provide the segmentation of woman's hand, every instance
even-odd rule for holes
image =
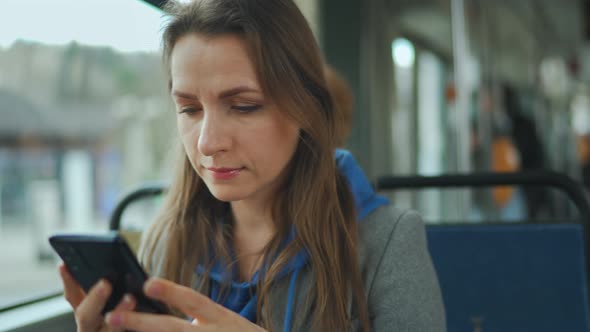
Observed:
[[[142,313],[116,310],[106,315],[105,322],[113,328],[143,332],[178,331],[201,331],[246,332],[250,331],[256,332],[265,330],[228,309],[214,302],[207,297],[189,288],[162,279],[152,278],[144,286],[144,293],[149,297],[165,303],[179,310],[188,316],[194,318],[192,322],[173,316]]]
[[[60,275],[64,286],[65,297],[72,307],[74,311],[78,332],[111,332],[123,331],[122,329],[114,328],[107,326],[104,322],[101,312],[111,294],[112,288],[109,282],[103,279],[93,286],[87,295],[69,273],[65,265],[61,264],[59,268]],[[117,306],[113,312],[121,312],[132,311],[135,307],[135,301],[131,295],[125,295],[121,302]]]

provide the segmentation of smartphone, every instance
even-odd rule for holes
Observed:
[[[105,235],[79,235],[69,234],[50,236],[49,241],[51,245],[64,262],[66,267],[73,277],[86,292],[102,278],[108,279],[112,286],[112,293],[102,311],[103,314],[113,310],[125,294],[132,294],[137,302],[135,311],[165,314],[170,312],[163,303],[150,299],[144,295],[142,286],[148,277],[124,239],[116,233],[112,233]]]

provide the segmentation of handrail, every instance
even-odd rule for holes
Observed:
[[[485,187],[505,185],[542,186],[555,188],[565,192],[576,206],[579,212],[584,224],[588,225],[590,221],[590,204],[584,191],[580,184],[576,182],[566,175],[552,171],[539,170],[535,171],[504,173],[479,172],[467,174],[452,174],[436,176],[383,176],[378,178],[376,182],[376,189],[381,190],[412,189],[431,188]]]
[[[123,198],[119,201],[112,214],[109,223],[109,230],[119,230],[120,227],[121,217],[126,207],[136,200],[148,197],[157,196],[163,193],[168,187],[164,184],[153,183],[153,184],[145,185],[130,192],[123,196]]]
[[[580,223],[583,229],[583,236],[585,244],[585,252],[587,268],[590,267],[590,204],[581,184],[577,183],[569,177],[563,174],[551,171],[537,170],[539,171],[504,173],[500,173],[480,172],[468,174],[455,174],[436,176],[383,176],[378,178],[376,182],[376,189],[381,190],[436,188],[479,187],[485,187],[503,185],[543,186],[558,189],[566,193],[571,200],[576,206],[580,214]]]
[[[466,174],[451,174],[435,176],[381,176],[375,182],[377,190],[415,189],[426,188],[484,187],[506,185],[543,186],[559,189],[566,193],[576,206],[585,225],[590,223],[590,204],[584,191],[579,184],[566,175],[551,171],[531,171],[527,172],[499,173],[481,172]],[[125,208],[134,201],[141,198],[160,195],[167,189],[167,185],[160,183],[145,185],[126,194],[116,206],[110,218],[109,230],[118,230],[120,226],[120,219]]]
[[[0,307],[0,313],[2,313],[22,307],[29,305],[47,300],[53,298],[59,297],[63,295],[63,290],[57,291],[50,291],[37,296],[33,297],[10,304]]]

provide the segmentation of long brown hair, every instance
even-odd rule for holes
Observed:
[[[308,250],[315,283],[310,296],[314,314],[314,327],[323,331],[346,331],[349,325],[348,304],[352,303],[365,331],[369,330],[368,309],[358,259],[356,214],[354,208],[354,201],[346,180],[338,171],[334,160],[335,136],[335,116],[323,73],[321,55],[312,33],[304,17],[292,0],[199,0],[186,4],[173,3],[164,10],[171,16],[163,34],[164,62],[168,70],[171,53],[176,42],[184,35],[195,33],[213,37],[230,34],[237,36],[245,42],[264,93],[274,101],[284,113],[296,122],[301,129],[298,145],[287,170],[287,175],[273,203],[273,218],[277,232],[263,250],[262,257],[273,258],[259,283],[257,317],[261,317],[263,303],[266,317],[270,317],[269,297],[275,277],[300,250]],[[229,204],[215,199],[192,167],[183,149],[179,149],[178,167],[161,214],[146,234],[139,256],[149,272],[157,264],[162,267],[161,276],[185,285],[190,285],[192,274],[197,264],[210,269],[216,259],[226,262],[231,261],[230,246],[231,223],[219,221],[228,219]],[[297,236],[285,247],[281,246],[294,226]],[[207,282],[210,273],[206,270],[200,288]],[[262,322],[268,330],[270,321]],[[161,257],[160,261],[154,262],[154,257]]]

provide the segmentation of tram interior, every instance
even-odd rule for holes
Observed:
[[[374,183],[387,176],[399,177],[490,174],[540,171],[567,177],[582,194],[583,207],[590,184],[590,0],[295,0],[311,25],[327,62],[346,82],[352,93],[353,108],[350,133],[345,144]],[[159,43],[163,0],[8,0],[0,3],[0,240],[0,331],[76,331],[72,313],[64,299],[56,266],[58,260],[46,241],[50,234],[61,231],[105,232],[117,202],[133,188],[167,182],[173,123],[167,112],[171,107],[160,62]],[[466,312],[464,317],[447,310],[450,331],[590,331],[586,230],[590,226],[584,210],[560,190],[536,186],[511,185],[468,188],[425,186],[418,190],[402,190],[393,185],[381,189],[394,204],[419,210],[435,238],[445,225],[472,227],[539,225],[559,227],[547,241],[531,237],[530,247],[510,247],[519,230],[509,227],[501,242],[490,242],[484,237],[457,238],[452,251],[442,242],[432,242],[430,249],[440,260],[452,261],[451,251],[461,260],[472,259],[474,264],[448,271],[450,275],[484,270],[502,257],[545,257],[555,271],[538,270],[547,283],[521,281],[540,295],[529,301],[511,300],[525,307],[533,302],[556,301],[548,312],[512,308],[504,319],[515,324],[511,328],[493,323],[497,307],[488,313]],[[153,197],[131,204],[120,221],[123,229],[142,230],[155,214],[161,197]],[[489,256],[484,260],[465,255],[479,246]],[[497,275],[521,273],[518,265],[510,265],[511,271],[499,271]],[[481,275],[481,283],[473,286],[485,290],[490,276]],[[149,46],[135,45],[144,40]],[[452,292],[463,292],[458,285]],[[117,40],[119,34],[129,40]]]

